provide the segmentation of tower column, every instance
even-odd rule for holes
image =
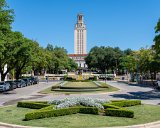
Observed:
[[[86,25],[85,25],[83,20],[83,16],[82,14],[78,14],[77,18],[77,22],[75,26],[74,35],[74,53],[77,54],[84,54],[88,53],[86,51],[86,32],[87,34],[86,29]]]

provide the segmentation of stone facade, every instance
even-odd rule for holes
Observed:
[[[68,56],[75,61],[78,65],[78,67],[83,68],[87,68],[87,66],[84,59],[87,55],[88,54],[69,54]]]
[[[78,14],[77,18],[77,22],[75,26],[74,33],[74,54],[84,54],[88,53],[86,51],[86,33],[87,35],[86,30],[86,25],[84,23],[83,16],[82,14]]]
[[[87,55],[86,48],[86,25],[84,24],[83,15],[84,14],[78,14],[77,17],[77,22],[75,26],[74,33],[74,54],[69,54],[67,55],[77,63],[79,68],[87,68],[87,66],[84,59]]]

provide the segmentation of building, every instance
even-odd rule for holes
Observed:
[[[87,66],[84,59],[87,55],[88,54],[69,54],[69,57],[75,61],[78,65],[79,68],[87,68]]]
[[[83,16],[82,14],[78,14],[77,18],[77,22],[75,26],[74,33],[74,54],[86,54],[86,25],[84,23]]]
[[[77,17],[77,22],[75,26],[74,33],[74,54],[70,54],[68,55],[71,59],[75,60],[75,61],[78,65],[79,68],[87,68],[87,66],[84,59],[87,55],[86,49],[87,45],[86,41],[87,39],[86,24],[85,26],[83,14],[78,14]]]

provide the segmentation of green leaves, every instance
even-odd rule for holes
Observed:
[[[99,47],[95,46],[97,47],[93,47],[90,51],[88,55],[85,59],[87,64],[89,68],[96,68],[100,70],[101,70],[104,74],[105,70],[113,69],[117,67],[119,62],[119,58],[121,57],[123,53],[122,52],[118,47],[114,48],[110,47],[105,47],[103,46]]]

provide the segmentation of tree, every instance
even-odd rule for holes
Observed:
[[[29,65],[33,68],[34,68],[32,64],[38,61],[39,61],[39,55],[38,57],[39,48],[39,44],[35,41],[29,40],[31,39],[24,38],[22,42],[19,43],[21,43],[17,52],[16,57],[15,55],[16,60],[15,69],[16,79],[20,79],[19,78],[21,74],[22,70],[23,69]]]
[[[8,44],[6,43],[11,43],[11,39],[13,39],[13,34],[11,30],[11,23],[12,23],[14,19],[14,15],[13,10],[9,9],[9,8],[5,0],[0,0],[0,38],[1,36],[0,41],[0,66],[1,80],[3,81],[6,75],[9,71],[10,69],[11,71],[10,67],[6,72],[4,72],[4,68],[7,63],[9,59],[5,57],[7,56],[5,56],[5,55],[9,56],[4,52],[6,52],[6,48],[4,47]]]
[[[14,68],[17,63],[18,60],[16,59],[18,50],[19,48],[20,42],[22,39],[23,35],[19,32],[14,32],[10,31],[7,36],[8,36],[5,41],[6,42],[1,43],[1,47],[2,45],[3,47],[1,50],[0,65],[1,80],[3,81],[5,77],[7,74],[8,73]],[[4,69],[5,65],[7,65],[7,69],[5,72]]]
[[[128,55],[121,57],[121,63],[120,64],[122,68],[123,66],[123,69],[129,71],[127,72],[132,73],[136,71],[136,60],[134,55],[132,54],[133,55]]]
[[[153,46],[157,54],[160,54],[160,18],[155,28],[155,33],[157,33],[157,34],[154,39],[155,45]]]
[[[105,47],[103,46],[99,47],[95,46],[97,47],[93,47],[90,51],[88,55],[85,59],[86,63],[87,64],[89,68],[93,68],[101,70],[104,74],[106,70],[108,71],[110,69],[114,69],[117,63],[117,61],[116,61],[118,58],[118,54],[116,54],[116,50],[119,51],[119,49],[115,48],[115,49],[111,47]]]
[[[48,54],[48,58],[49,57],[47,61],[47,69],[49,73],[59,73],[61,70],[68,69],[68,71],[73,70],[77,68],[77,64],[72,60],[68,57],[66,49],[59,47],[53,47],[53,45],[52,44],[48,44],[46,48],[45,49]]]
[[[72,60],[74,59],[68,58],[68,65],[67,70],[70,71],[76,70],[78,68],[78,64],[74,62],[76,61]]]

